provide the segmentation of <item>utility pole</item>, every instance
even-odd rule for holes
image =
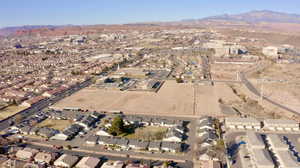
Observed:
[[[260,88],[261,91],[260,96],[261,102],[261,106],[263,106],[263,82],[261,82],[261,90]]]

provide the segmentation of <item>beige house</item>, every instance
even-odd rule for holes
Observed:
[[[22,150],[17,151],[16,156],[18,158],[23,160],[27,160],[31,158],[33,158],[34,155],[38,153],[38,150],[30,148],[25,148]]]
[[[96,166],[100,163],[100,159],[92,157],[84,157],[84,159],[83,157],[75,167],[76,168],[93,168],[98,167]]]
[[[66,168],[70,168],[73,167],[78,160],[78,158],[79,157],[70,155],[64,154],[62,156],[57,159],[54,163],[55,166]]]

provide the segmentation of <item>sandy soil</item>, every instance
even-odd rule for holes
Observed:
[[[260,89],[263,82],[263,89],[264,95],[277,102],[287,106],[288,107],[292,109],[300,112],[300,94],[299,96],[300,90],[300,64],[276,64],[259,74],[257,78],[263,78],[268,80],[260,81],[253,79],[251,80],[256,87]]]
[[[125,113],[136,114],[160,115],[181,116],[197,116],[210,115],[217,116],[222,115],[219,107],[218,100],[221,96],[227,99],[232,99],[235,95],[231,93],[231,89],[225,85],[206,86],[204,85],[194,86],[191,84],[178,84],[174,81],[166,81],[158,93],[141,92],[127,91],[123,92],[119,91],[113,91],[90,88],[86,88],[63,100],[53,105],[54,108],[77,107],[84,109],[97,110],[107,110],[105,111],[120,110]]]
[[[56,129],[61,131],[68,127],[72,124],[72,121],[68,120],[59,120],[47,119],[42,122],[36,125],[38,127],[46,127]]]
[[[245,65],[227,64],[212,64],[211,66],[211,70],[212,78],[215,80],[236,80],[237,78],[237,74],[238,72],[243,70],[246,69],[252,65]]]
[[[6,108],[2,110],[0,110],[0,120],[4,119],[21,111],[25,109],[26,107],[12,105],[10,106],[9,106]]]

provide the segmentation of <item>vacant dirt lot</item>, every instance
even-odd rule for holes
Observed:
[[[158,93],[157,93],[126,91],[122,92],[120,91],[114,91],[89,88],[84,89],[52,106],[56,108],[73,107],[78,107],[83,109],[112,111],[113,110],[120,110],[125,113],[136,114],[160,115],[183,116],[193,116],[212,115],[216,116],[221,115],[218,100],[221,97],[225,97],[231,100],[235,95],[231,91],[231,89],[225,85],[207,86],[203,85],[193,86],[193,84],[178,84],[174,81],[166,81]]]
[[[2,110],[0,110],[0,120],[2,120],[21,111],[25,109],[26,107],[12,105],[10,106],[9,106]]]
[[[60,120],[46,119],[46,120],[42,122],[37,125],[39,127],[46,127],[56,129],[62,131],[66,128],[70,126],[73,122],[69,120]]]
[[[300,64],[274,64],[274,65],[264,71],[260,73],[255,76],[257,78],[252,78],[253,84],[255,84],[258,89],[261,89],[262,82],[263,84],[263,89],[264,95],[277,102],[281,104],[285,105],[294,110],[299,111],[300,111],[300,94],[299,96],[300,90]],[[265,79],[264,81],[260,80],[256,80],[259,79]]]
[[[241,71],[250,67],[250,65],[246,65],[230,64],[212,64],[211,66],[211,70],[212,78],[215,80],[236,80],[237,78],[237,74],[240,70]]]

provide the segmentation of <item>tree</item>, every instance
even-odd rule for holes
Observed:
[[[180,78],[176,78],[176,82],[179,83],[183,83],[184,81]]]
[[[72,147],[71,145],[67,145],[66,147],[69,151],[70,149],[71,151]]]
[[[109,132],[113,135],[119,135],[125,132],[124,126],[124,122],[122,118],[120,116],[116,116],[113,120],[112,122],[112,126],[109,128]]]

